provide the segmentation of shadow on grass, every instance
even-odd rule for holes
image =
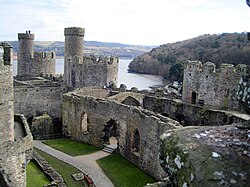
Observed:
[[[50,180],[43,172],[40,168],[36,163],[35,161],[31,160],[28,164],[26,170],[27,182],[26,180],[27,186],[28,187],[41,186],[45,185],[50,184],[51,181]]]

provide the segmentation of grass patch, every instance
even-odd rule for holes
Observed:
[[[54,140],[49,140],[42,142],[47,145],[63,152],[69,155],[73,156],[84,155],[88,154],[93,153],[100,150],[101,149],[90,145],[78,142],[73,140],[65,139],[58,139]]]
[[[51,181],[49,179],[43,172],[36,163],[35,161],[31,160],[28,164],[26,169],[27,181],[27,187],[41,186],[45,185],[50,184]]]
[[[125,159],[121,156],[117,154],[113,154],[111,155],[97,160],[97,162],[103,170],[107,176],[108,176],[115,186],[120,187],[131,187],[133,186],[142,187],[146,184],[155,182],[155,180],[129,161]]]
[[[77,182],[72,178],[71,174],[80,172],[82,171],[80,171],[74,167],[52,156],[47,154],[41,150],[35,149],[54,169],[60,174],[61,174],[64,179],[67,186],[72,187],[83,187],[83,186],[82,182]]]

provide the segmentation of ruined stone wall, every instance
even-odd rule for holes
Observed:
[[[18,71],[17,75],[20,77],[21,76],[30,76],[51,75],[55,75],[55,62],[56,57],[55,52],[35,52],[34,54],[34,34],[29,33],[31,32],[28,32],[24,33],[19,33],[18,36],[19,43],[18,60]]]
[[[13,117],[14,119],[13,90],[13,84],[12,63],[12,47],[1,43],[0,48],[0,112],[1,116],[0,117],[0,143],[3,143],[10,142],[14,141],[14,122]]]
[[[240,76],[241,72],[236,71],[243,65],[238,65],[235,70],[234,65],[228,64],[222,64],[220,69],[216,69],[215,64],[208,62],[204,64],[198,61],[189,61],[186,66],[184,70],[183,86],[182,97],[184,101],[194,104],[198,102],[204,103],[205,105],[212,106],[216,108],[238,108],[238,103],[236,98],[236,94],[238,83]]]
[[[158,158],[159,140],[159,136],[168,129],[177,128],[179,124],[175,121],[162,116],[165,120],[164,122],[149,112],[148,113],[136,107],[124,105],[116,102],[88,96],[82,96],[76,92],[68,93],[63,95],[63,126],[64,132],[67,136],[80,141],[101,147],[103,146],[104,142],[103,138],[104,134],[104,130],[110,120],[114,120],[117,125],[117,131],[118,147],[120,154],[138,166],[151,175],[158,179],[166,176],[159,164]],[[139,151],[135,151],[134,147],[135,139],[135,131],[139,132]]]
[[[119,60],[115,57],[101,57],[97,58],[93,56],[87,57],[83,55],[83,44],[84,32],[85,32],[84,28],[74,27],[65,28],[64,35],[65,33],[65,52],[64,75],[64,79],[67,86],[71,89],[86,87],[91,86],[96,86],[100,87],[109,86],[113,84],[117,84],[118,74],[118,64]]]
[[[246,70],[245,72],[242,76],[239,82],[237,93],[237,99],[239,100],[241,109],[247,112],[248,113],[250,113],[250,68],[248,67],[246,67],[247,72]]]
[[[31,75],[55,75],[56,56],[55,52],[35,52],[34,55],[33,64],[32,62],[33,68],[31,70]]]
[[[59,84],[53,85],[50,86],[47,82],[45,85],[37,84],[39,85],[31,84],[20,84],[15,86],[14,91],[14,97],[15,101],[14,105],[15,109],[15,113],[19,113],[24,114],[27,118],[42,115],[43,113],[47,113],[49,115],[53,118],[61,118],[62,95],[65,91]]]
[[[237,122],[245,121],[245,119],[243,118],[235,112],[235,113],[227,111],[214,110],[207,107],[203,107],[195,105],[188,104],[181,101],[182,100],[163,98],[164,97],[145,96],[143,100],[143,107],[148,110],[167,116],[178,121],[184,126],[213,126],[231,124]]]
[[[13,91],[12,56],[12,47],[7,43],[0,43],[0,107],[0,114],[1,112],[0,121],[0,160],[0,185],[10,187],[15,186],[26,187],[26,174],[25,170],[27,162],[31,158],[32,144],[32,136],[29,130],[28,125],[24,116],[17,116],[18,122],[24,132],[15,134],[14,123]]]

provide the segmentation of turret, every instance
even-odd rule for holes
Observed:
[[[18,58],[18,73],[16,73],[20,76],[25,75],[29,75],[30,73],[30,64],[32,63],[31,60],[33,58],[34,48],[33,49],[34,43],[34,34],[31,34],[30,31],[26,31],[26,33],[18,33],[18,41],[19,45]]]

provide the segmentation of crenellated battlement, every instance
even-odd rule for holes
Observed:
[[[18,61],[18,77],[29,77],[49,74],[54,75],[55,75],[55,59],[56,57],[55,52],[34,52],[34,34],[31,34],[30,31],[26,31],[26,33],[18,33],[19,44]]]
[[[70,28],[65,28],[64,31],[64,35],[67,36],[79,36],[84,37],[85,33],[85,29],[80,27],[68,27]]]
[[[107,57],[102,57],[104,56],[97,57],[92,55],[90,56],[84,56],[83,59],[83,63],[90,64],[90,65],[93,64],[108,64],[106,65],[117,64],[119,61],[119,59],[120,58],[111,56]]]
[[[18,38],[19,40],[22,39],[34,40],[34,34],[31,34],[30,31],[26,31],[26,33],[18,33]]]
[[[55,57],[56,59],[55,52],[34,52],[34,59],[55,59]]]
[[[198,61],[188,61],[185,66],[185,69],[183,69],[187,72],[192,72],[196,75],[198,74],[196,73],[203,74],[201,73],[212,74],[218,74],[218,76],[226,74],[234,73],[235,74],[243,74],[246,69],[246,65],[244,64],[240,64],[235,67],[233,64],[227,64],[225,63],[221,64],[219,68],[216,68],[216,66],[214,63],[210,62],[203,63],[197,60]]]

